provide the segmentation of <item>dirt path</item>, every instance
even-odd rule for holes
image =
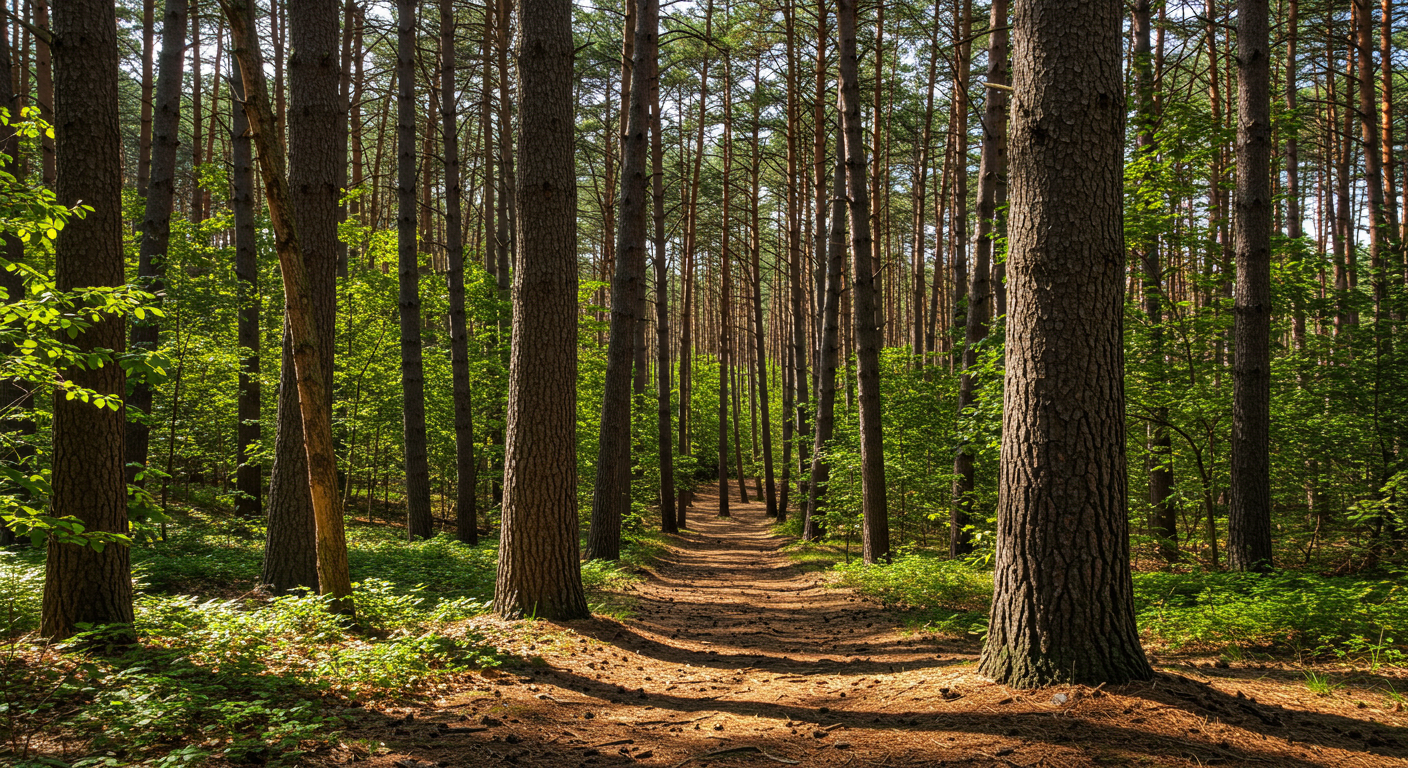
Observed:
[[[1361,708],[1350,693],[1321,700],[1262,669],[1182,669],[1149,683],[1104,690],[1069,687],[1017,693],[975,675],[976,646],[943,645],[898,631],[899,619],[848,590],[828,586],[825,574],[797,567],[778,550],[786,541],[771,536],[761,505],[732,503],[733,518],[717,518],[716,496],[700,494],[691,512],[690,528],[632,592],[634,618],[506,627],[487,620],[481,629],[498,633],[533,663],[481,679],[418,708],[366,713],[329,760],[391,766],[691,766],[1097,766],[1408,766],[1408,719],[1379,696]],[[364,746],[378,741],[386,746],[374,757]]]

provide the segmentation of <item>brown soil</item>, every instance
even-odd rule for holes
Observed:
[[[806,766],[1408,766],[1408,713],[1359,675],[1328,696],[1313,696],[1299,671],[1256,664],[1163,664],[1153,682],[1095,689],[1073,686],[1019,692],[990,682],[975,674],[976,646],[969,641],[950,644],[900,630],[900,617],[788,560],[778,549],[787,542],[771,535],[760,504],[732,504],[733,518],[717,518],[716,496],[700,494],[684,533],[631,593],[634,617],[622,622],[603,618],[562,624],[481,622],[474,628],[491,633],[531,662],[510,671],[473,678],[424,707],[365,713],[336,749],[318,754],[319,761],[417,768],[432,766],[764,766],[784,764]]]

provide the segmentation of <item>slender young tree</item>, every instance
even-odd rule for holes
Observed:
[[[1151,507],[1151,528],[1158,538],[1161,557],[1171,563],[1179,559],[1177,532],[1177,511],[1173,497],[1172,440],[1167,426],[1168,408],[1161,403],[1155,403],[1146,431],[1147,469],[1149,476],[1148,500]],[[1151,0],[1135,0],[1133,14],[1133,30],[1134,36],[1133,67],[1135,75],[1137,139],[1138,155],[1143,162],[1151,163],[1156,160],[1155,134],[1158,122],[1155,94],[1155,77],[1151,37]],[[1140,258],[1143,271],[1143,307],[1149,327],[1149,352],[1153,369],[1153,387],[1161,389],[1165,384],[1164,362],[1165,348],[1162,304],[1163,278],[1159,239],[1156,232],[1141,232],[1134,248]]]
[[[979,346],[987,337],[992,311],[992,287],[990,279],[998,207],[1004,202],[1007,171],[1007,100],[1003,87],[1007,82],[1008,37],[1007,30],[1008,4],[1006,0],[993,0],[990,15],[986,105],[983,122],[984,133],[980,159],[976,207],[977,217],[971,276],[968,297],[960,382],[957,409],[961,419],[970,418],[977,399],[977,367]],[[973,552],[973,543],[970,529],[975,483],[975,448],[963,438],[954,457],[953,503],[950,520],[950,557],[956,557]]]
[[[649,120],[651,60],[658,21],[658,4],[654,16],[648,7],[652,0],[627,0],[635,5],[632,55],[620,177],[619,212],[611,302],[611,315],[595,481],[587,546],[588,559],[619,560],[621,522],[630,510],[632,371],[636,362],[637,330],[644,319],[641,314],[644,296],[647,226],[651,196],[649,182]]]
[[[577,212],[573,69],[572,3],[567,0],[520,0],[518,172],[516,207],[522,226],[518,239],[513,291],[513,329],[510,357],[502,530],[494,604],[495,612],[507,617],[536,616],[559,620],[584,618],[589,615],[580,575],[576,489],[576,406],[578,293],[576,220]]]
[[[879,356],[882,343],[877,304],[866,172],[867,163],[861,122],[856,29],[857,17],[856,0],[838,0],[837,26],[840,48],[839,82],[841,123],[845,142],[852,266],[852,320],[856,342],[862,490],[863,502],[862,557],[866,563],[889,561],[890,551],[879,381]]]
[[[86,216],[69,220],[54,245],[57,288],[64,291],[91,286],[120,286],[125,282],[121,209],[121,140],[118,97],[119,57],[114,3],[97,0],[64,0],[55,10],[52,34],[57,200],[63,206],[83,204],[93,208]],[[120,410],[54,395],[51,514],[75,517],[88,531],[124,534],[128,531],[127,500],[124,470],[124,419]],[[118,544],[97,548],[51,542],[47,549],[40,632],[48,638],[65,639],[82,623],[130,625],[134,618],[129,549]],[[125,395],[125,374],[119,365],[111,363],[95,368],[71,368],[64,373],[72,383],[118,400]],[[81,353],[104,348],[120,354],[126,347],[121,318],[103,317],[71,341]]]
[[[834,417],[836,394],[836,375],[840,352],[839,321],[843,274],[845,269],[846,225],[844,138],[838,127],[836,138],[836,158],[832,182],[830,235],[826,255],[827,262],[820,355],[817,374],[819,384],[815,435],[809,485],[810,499],[804,512],[803,537],[809,541],[819,541],[825,532],[821,521],[830,471],[830,461],[826,454],[828,444],[834,433]]]
[[[455,19],[453,0],[439,0],[440,22],[441,109],[445,183],[445,242],[450,312],[455,439],[456,443],[456,536],[460,541],[473,545],[478,543],[476,498],[477,472],[474,453],[473,404],[469,373],[468,342],[465,301],[462,195],[457,125],[457,96],[454,43]]]
[[[1270,179],[1271,131],[1269,92],[1268,0],[1237,0],[1238,82],[1235,216],[1233,224],[1237,277],[1234,292],[1233,419],[1231,448],[1228,559],[1233,569],[1264,572],[1272,567],[1271,506],[1269,437],[1270,419],[1270,294],[1272,202]]]
[[[0,404],[13,411],[0,427],[9,445],[14,447],[3,455],[3,465],[28,472],[28,462],[35,453],[30,437],[36,431],[31,411],[32,397],[27,386],[17,380],[0,380]],[[14,89],[15,66],[8,34],[0,34],[0,104],[13,116],[19,116],[22,102],[20,96]],[[0,125],[0,171],[19,178],[19,135],[11,125]],[[0,233],[0,254],[13,265],[24,261],[24,243],[16,233]],[[25,287],[22,273],[0,268],[0,286],[8,302],[24,295]],[[0,522],[0,547],[15,544],[14,531]],[[2,349],[6,355],[14,351],[14,345],[9,343]]]
[[[137,283],[143,290],[156,294],[165,291],[165,268],[174,203],[177,150],[179,146],[180,110],[187,1],[183,0],[167,0],[163,14],[163,29],[156,98],[156,113],[152,126],[154,138],[150,161],[150,176],[141,231]],[[132,481],[138,471],[147,466],[150,429],[146,419],[138,417],[127,424],[126,447],[127,478]],[[160,327],[157,317],[150,315],[133,323],[131,343],[134,350],[156,351]],[[154,392],[144,377],[138,377],[126,402],[131,411],[150,415]]]
[[[317,589],[332,599],[332,610],[349,616],[354,614],[341,500],[339,493],[331,418],[331,376],[330,345],[331,322],[325,325],[295,223],[284,156],[255,31],[254,3],[241,0],[220,0],[231,31],[232,51],[237,58],[245,88],[244,107],[257,155],[283,280],[285,300],[285,350],[291,352],[297,401],[308,405],[298,410],[304,461],[302,474],[313,514]],[[317,56],[318,45],[309,45],[309,53],[332,69],[329,89],[335,104],[336,86],[335,47],[336,33],[336,5],[314,7],[319,19],[332,18],[331,44],[322,47],[326,54]],[[335,249],[328,248],[321,264],[329,274],[335,272]],[[267,580],[270,558],[266,548],[265,575]],[[328,217],[335,222],[335,201]],[[271,513],[271,543],[274,527]]]
[[[1121,50],[1122,4],[1113,0],[1016,0],[1014,16],[1014,89],[1010,131],[1009,308],[994,597],[979,672],[1000,683],[1023,689],[1068,681],[1081,684],[1118,683],[1152,677],[1135,626],[1127,533],[1122,324],[1125,255],[1122,231],[1122,167],[1125,102]]]
[[[150,174],[150,160],[154,101],[155,25],[156,0],[143,0],[142,31],[142,67],[139,146],[137,181],[137,189],[139,196],[146,196],[148,189]]]
[[[398,202],[397,235],[401,371],[403,406],[403,442],[407,508],[407,532],[410,539],[427,539],[434,535],[431,504],[425,411],[423,350],[421,340],[421,310],[416,188],[418,159],[416,147],[415,55],[418,0],[397,0],[397,168],[397,192]]]

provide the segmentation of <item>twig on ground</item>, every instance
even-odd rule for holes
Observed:
[[[671,768],[680,768],[692,761],[700,759],[721,757],[731,755],[750,754],[757,754],[769,760],[783,764],[792,765],[800,764],[799,761],[778,757],[767,753],[757,746],[749,745],[747,746],[735,747],[713,751],[692,756],[676,764]]]

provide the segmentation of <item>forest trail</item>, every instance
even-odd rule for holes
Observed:
[[[940,644],[927,635],[903,633],[898,617],[847,589],[829,585],[827,572],[805,569],[780,551],[787,541],[772,534],[761,503],[740,504],[731,485],[731,518],[718,518],[716,489],[700,490],[685,531],[629,592],[632,618],[524,625],[486,618],[472,626],[529,661],[506,671],[466,677],[465,685],[415,707],[364,712],[326,762],[421,768],[432,766],[664,766],[986,766],[1392,766],[1408,766],[1408,719],[1401,713],[1359,709],[1349,700],[1333,706],[1264,673],[1185,669],[1148,683],[1101,690],[1075,686],[1015,692],[976,675],[976,643]],[[374,756],[354,745],[380,741],[386,748]]]

